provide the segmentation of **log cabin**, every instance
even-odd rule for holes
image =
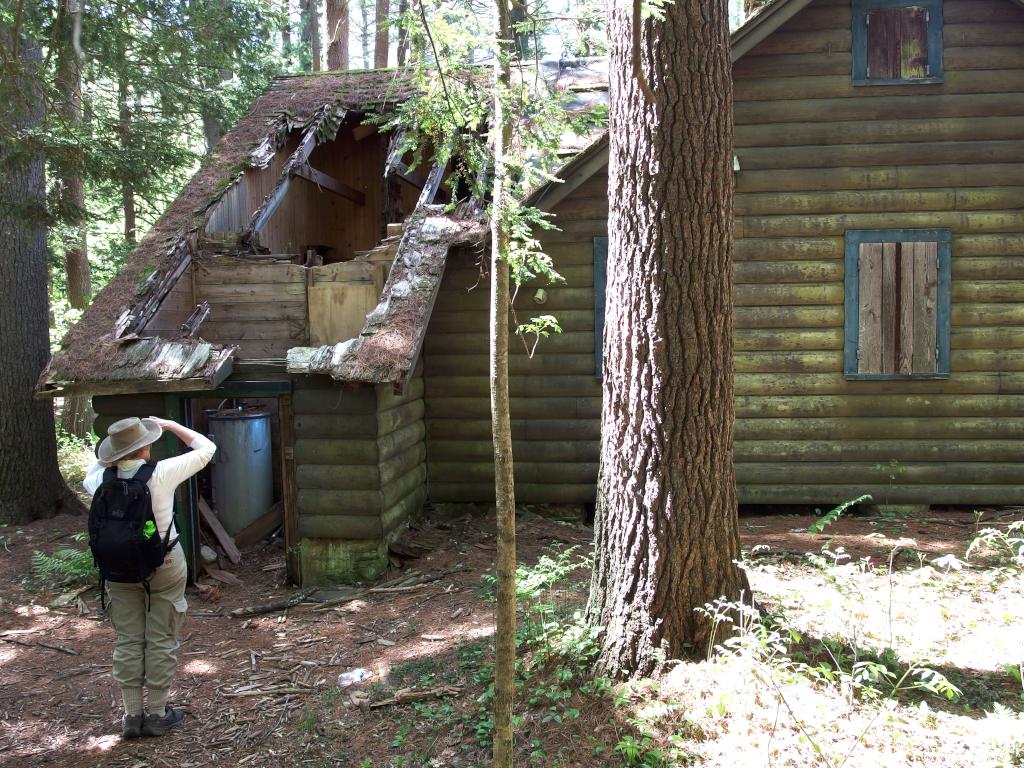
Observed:
[[[733,35],[736,159],[734,284],[736,420],[735,460],[740,503],[766,505],[834,504],[869,493],[878,504],[1005,505],[1024,501],[1024,208],[1024,4],[1019,0],[775,0]],[[425,503],[494,502],[487,387],[486,290],[479,263],[480,226],[474,211],[435,206],[440,169],[408,169],[361,117],[402,96],[394,72],[280,79],[233,131],[67,338],[40,380],[41,394],[93,393],[99,434],[119,415],[149,412],[197,419],[229,397],[272,411],[275,498],[282,499],[290,575],[301,584],[375,576],[387,565],[387,545]],[[539,233],[565,283],[524,285],[514,299],[517,320],[542,312],[557,316],[563,332],[540,341],[511,337],[511,389],[517,501],[526,505],[588,506],[594,502],[600,434],[603,295],[608,243],[607,138],[599,138],[564,165],[558,182],[534,191],[529,202],[551,213],[559,229]]]

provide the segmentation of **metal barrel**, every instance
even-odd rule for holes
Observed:
[[[273,503],[273,475],[270,414],[261,408],[207,410],[208,430],[217,447],[212,469],[213,502],[222,525],[229,534],[235,534],[269,511]]]

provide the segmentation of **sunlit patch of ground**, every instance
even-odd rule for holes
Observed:
[[[608,686],[574,663],[591,649],[584,635],[564,635],[560,648],[545,632],[559,636],[585,602],[590,573],[571,567],[520,611],[522,685],[517,694],[517,765],[533,768],[620,768],[624,765],[699,765],[726,768],[885,767],[1018,768],[1024,764],[1024,700],[1007,667],[1024,659],[1024,585],[1019,574],[963,557],[974,531],[973,515],[954,513],[944,522],[842,519],[819,535],[806,532],[816,518],[774,515],[740,520],[748,571],[757,599],[774,618],[761,636],[749,625],[744,643],[708,661],[667,664],[663,678],[626,686]],[[0,552],[0,631],[29,632],[0,643],[0,765],[72,768],[259,766],[373,768],[470,768],[487,765],[490,664],[493,660],[494,516],[481,515],[425,524],[430,549],[408,567],[445,577],[401,593],[371,594],[327,610],[310,604],[241,621],[225,615],[232,609],[293,593],[274,564],[285,558],[280,546],[256,547],[234,569],[243,585],[223,588],[214,603],[190,593],[190,617],[185,624],[172,700],[188,709],[185,729],[162,740],[121,740],[117,689],[110,676],[113,629],[96,615],[100,606],[94,588],[84,595],[90,615],[53,602],[68,590],[32,580],[31,552],[66,546],[85,519],[61,518],[7,531]],[[590,531],[523,515],[519,522],[520,559],[530,578],[545,574],[541,559],[577,547],[575,558],[587,551]],[[928,669],[962,690],[959,699],[921,691],[890,692],[897,678]],[[421,702],[370,708],[403,689],[453,685],[459,692]],[[896,679],[869,687],[850,674],[854,664],[876,660],[889,649],[883,660]],[[372,677],[354,688],[337,688],[338,674],[357,668],[370,669]],[[836,655],[843,674],[820,672]],[[73,650],[76,655],[38,645],[37,641]],[[410,571],[405,567],[384,578],[397,580]]]

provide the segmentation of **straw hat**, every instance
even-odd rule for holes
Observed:
[[[100,443],[97,453],[99,461],[106,464],[110,464],[135,451],[158,440],[163,432],[161,428],[153,419],[145,418],[131,417],[114,422],[108,429],[108,436]]]

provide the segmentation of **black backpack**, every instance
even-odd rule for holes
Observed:
[[[133,478],[118,478],[116,466],[104,470],[103,480],[94,494],[90,509],[88,526],[90,548],[102,581],[126,583],[143,583],[148,588],[148,580],[155,570],[163,563],[167,553],[178,542],[170,543],[170,526],[162,538],[157,528],[147,483],[156,468],[154,463],[146,463],[138,469]]]

